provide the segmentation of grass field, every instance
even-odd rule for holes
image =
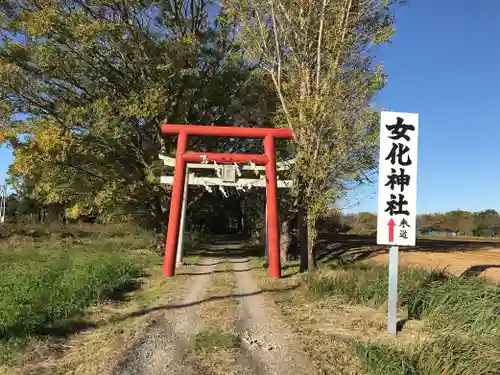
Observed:
[[[410,268],[402,270],[399,276],[399,306],[407,311],[409,318],[425,319],[431,323],[434,328],[446,327],[460,329],[471,334],[499,336],[500,332],[500,286],[474,277],[457,277],[438,270],[432,271]],[[360,265],[349,266],[313,274],[305,279],[309,291],[320,295],[341,294],[351,303],[379,307],[385,306],[387,299],[388,269],[382,266],[372,266],[364,264]]]
[[[147,267],[160,261],[159,257],[144,250],[151,247],[153,237],[149,234],[134,228],[117,226],[110,226],[98,228],[89,226],[69,226],[71,227],[47,228],[39,227],[17,231],[10,229],[9,236],[0,241],[0,361],[7,362],[15,361],[15,355],[33,341],[44,340],[48,337],[65,337],[85,325],[85,312],[91,306],[103,301],[123,301],[124,294],[136,287],[135,283]]]
[[[344,361],[341,367],[352,367],[352,373],[365,373],[373,375],[399,374],[404,375],[477,375],[500,374],[500,285],[472,276],[456,276],[440,270],[427,270],[415,268],[402,268],[399,278],[399,316],[405,318],[401,320],[402,331],[395,339],[386,335],[386,319],[388,279],[388,268],[371,262],[349,263],[329,261],[312,273],[300,276],[296,274],[298,267],[294,262],[287,267],[285,274],[294,275],[302,287],[290,293],[275,297],[282,310],[299,332],[304,332],[312,346],[313,356],[319,357],[321,361]],[[286,278],[278,281],[266,280],[266,272],[261,271],[263,285],[284,286],[295,278]],[[364,369],[360,372],[355,369],[358,364]],[[337,358],[331,358],[332,351],[337,353]],[[358,358],[358,362],[352,361],[354,356]]]
[[[306,275],[298,274],[298,262],[291,262],[284,269],[285,278],[273,281],[262,267],[263,258],[254,258],[253,271],[281,308],[282,313],[304,340],[307,354],[322,367],[324,373],[338,373],[339,367],[349,374],[474,375],[500,374],[500,286],[474,274],[449,273],[441,269],[402,267],[399,278],[399,313],[402,331],[395,339],[386,335],[387,267],[374,261],[354,261],[347,251],[342,256],[324,257],[319,269]],[[154,235],[129,226],[93,226],[80,225],[63,227],[3,227],[0,231],[0,373],[10,373],[13,368],[35,363],[41,358],[47,365],[44,373],[38,369],[32,373],[53,375],[76,371],[82,374],[100,373],[114,362],[110,359],[125,342],[132,343],[152,316],[137,314],[142,309],[169,303],[181,294],[189,275],[189,266],[176,277],[167,281],[161,274],[161,257],[151,251],[155,240]],[[190,355],[195,362],[208,363],[211,357],[214,361],[210,371],[214,373],[233,364],[240,342],[234,331],[235,305],[230,300],[222,301],[215,300],[202,305],[199,312],[205,324],[197,335]],[[213,278],[213,284],[207,291],[208,295],[230,295],[234,287],[234,276],[228,264],[220,264]],[[455,254],[455,244],[449,245],[440,240],[433,244],[441,254]],[[202,251],[198,256],[184,259],[186,264],[196,264]],[[349,250],[357,253],[360,244],[353,241]],[[54,355],[62,346],[67,346],[63,354]],[[60,345],[51,345],[53,341],[64,342]],[[45,354],[36,354],[42,346]]]
[[[430,334],[426,340],[404,346],[386,345],[375,342],[357,343],[357,352],[370,374],[437,374],[460,375],[500,374],[500,347],[498,339],[500,331],[500,286],[474,277],[458,277],[439,271],[430,271],[419,269],[404,269],[400,276],[400,309],[407,312],[409,318],[423,321]],[[312,292],[340,293],[351,302],[385,308],[387,300],[387,271],[385,267],[375,266],[367,270],[352,270],[322,279],[312,278],[308,284]]]

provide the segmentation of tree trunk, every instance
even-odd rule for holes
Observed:
[[[160,254],[164,254],[165,250],[166,236],[168,224],[168,218],[169,212],[164,208],[162,198],[159,194],[155,194],[155,197],[151,200],[149,204],[150,216],[155,221],[151,224],[155,231],[156,239],[156,245],[155,243],[156,252]]]
[[[288,218],[290,219],[285,220],[281,223],[280,246],[280,253],[281,263],[284,264],[287,262],[289,250],[292,242],[292,238],[291,227],[292,218]]]
[[[298,212],[298,218],[297,222],[299,234],[299,245],[300,263],[300,267],[299,272],[304,272],[308,271],[308,228],[306,220],[306,209],[300,208]]]
[[[315,246],[317,233],[316,224],[316,217],[312,217],[308,213],[307,218],[307,227],[308,239],[307,243],[308,265],[308,270],[310,271],[314,270],[316,266],[315,251]]]
[[[243,210],[240,203],[238,207],[238,208],[237,229],[239,235],[243,235],[244,233],[244,215]]]

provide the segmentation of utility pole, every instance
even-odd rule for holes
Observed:
[[[4,185],[0,185],[0,223],[4,224],[5,220],[6,207],[7,199],[7,186],[5,183]]]

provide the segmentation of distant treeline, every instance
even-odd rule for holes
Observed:
[[[424,235],[433,232],[443,233],[444,232],[467,236],[500,236],[500,215],[494,208],[478,212],[455,210],[443,213],[438,213],[417,215],[417,230]],[[235,226],[236,231],[242,231],[240,227],[246,223],[248,227],[254,227],[255,215],[260,216],[258,211],[242,209],[242,203],[237,199],[220,200],[215,196],[208,195],[196,203],[198,207],[188,217],[188,223],[200,230],[209,230],[217,232],[224,232]],[[54,222],[65,223],[69,221],[88,222],[105,222],[102,217],[82,215],[76,219],[67,213],[68,208],[61,204],[44,204],[30,198],[11,195],[7,199],[6,212],[6,218],[8,222],[41,224]],[[318,229],[328,230],[334,228],[342,233],[365,234],[375,234],[377,227],[377,215],[369,212],[361,212],[357,214],[345,214],[333,209],[330,214],[319,220]],[[115,213],[112,221],[130,221],[130,215]],[[218,223],[219,229],[211,227],[200,218],[210,218],[211,223]],[[147,214],[138,212],[137,216]],[[215,216],[216,214],[218,220],[212,220]]]
[[[219,194],[211,194],[203,189],[193,190],[192,194],[189,201],[187,213],[187,229],[196,232],[225,233],[241,233],[247,235],[259,236],[256,232],[262,227],[264,220],[265,204],[262,192],[250,192],[243,195],[232,195],[225,199]],[[101,212],[97,210],[82,211],[77,215],[73,212],[71,203],[66,204],[54,203],[50,204],[25,196],[13,194],[7,197],[6,210],[6,223],[26,225],[37,224],[57,224],[84,223],[104,224],[111,223],[135,223],[148,229],[152,229],[148,219],[151,214],[147,209],[138,209],[132,212],[124,212],[119,205],[113,210]]]
[[[417,230],[424,235],[433,232],[444,233],[453,233],[457,235],[468,236],[496,236],[500,235],[500,215],[496,210],[490,209],[478,212],[474,212],[459,210],[455,210],[443,213],[423,214],[417,216]],[[330,226],[335,226],[342,232],[346,233],[365,234],[375,234],[377,229],[377,215],[369,212],[362,212],[357,214],[347,214],[331,215],[328,221]]]
[[[20,197],[14,194],[12,194],[7,197],[6,208],[6,220],[7,222],[40,224],[52,222],[65,222],[65,207],[61,204],[43,204],[36,200],[28,197]]]

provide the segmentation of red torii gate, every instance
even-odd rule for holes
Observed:
[[[176,157],[166,242],[163,272],[166,277],[172,277],[175,272],[176,251],[178,239],[178,233],[185,174],[185,163],[190,162],[199,162],[204,155],[209,160],[219,163],[246,163],[251,161],[257,165],[264,165],[266,173],[266,191],[268,242],[269,272],[272,278],[281,278],[281,271],[279,249],[279,224],[277,202],[277,184],[275,139],[292,139],[292,131],[288,128],[246,128],[240,127],[185,125],[162,124],[161,130],[163,134],[178,135]],[[264,140],[264,154],[240,154],[187,152],[188,138],[190,136],[211,136],[241,138],[255,138]]]

